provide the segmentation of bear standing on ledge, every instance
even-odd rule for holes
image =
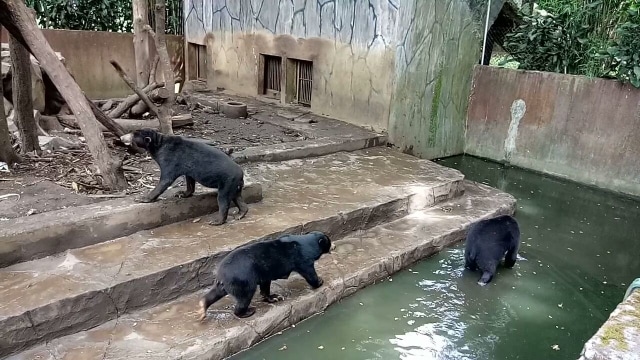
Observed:
[[[228,294],[232,295],[237,302],[233,313],[240,318],[249,317],[255,313],[255,308],[249,306],[258,286],[264,302],[272,303],[283,299],[280,295],[270,293],[270,282],[279,279],[287,279],[293,271],[299,273],[314,290],[323,284],[323,280],[317,276],[314,264],[323,254],[331,252],[331,239],[321,232],[311,232],[304,235],[285,235],[277,239],[244,245],[233,250],[221,261],[217,271],[216,281],[213,287],[200,301],[200,320],[205,320],[207,310],[210,306]]]
[[[156,187],[146,196],[135,201],[146,203],[155,201],[179,176],[185,176],[186,190],[176,194],[177,197],[187,198],[193,195],[196,181],[205,187],[218,189],[217,199],[219,207],[219,215],[209,224],[214,225],[221,225],[226,222],[231,201],[238,207],[238,220],[243,218],[248,212],[248,208],[241,195],[244,184],[242,168],[228,155],[213,146],[178,136],[164,135],[152,129],[142,129],[122,136],[121,141],[127,145],[135,144],[141,148],[147,150],[160,167],[160,180]]]
[[[511,216],[505,215],[494,218],[480,221],[474,224],[470,229],[466,239],[465,254],[465,267],[473,271],[480,269],[483,275],[477,283],[483,286],[489,283],[495,275],[498,264],[504,258],[504,266],[508,268],[512,268],[516,262],[520,239],[520,231],[517,221]]]

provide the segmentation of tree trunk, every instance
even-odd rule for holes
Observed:
[[[160,64],[164,78],[165,86],[170,93],[170,95],[166,102],[160,106],[162,112],[164,112],[169,116],[171,112],[171,107],[175,102],[175,82],[173,70],[168,53],[166,42],[165,28],[166,18],[166,0],[155,0],[155,36],[154,36],[157,52],[160,59]],[[162,133],[169,134],[173,134],[171,123],[169,121],[170,117],[166,116],[164,119],[160,118],[160,128]]]
[[[1,80],[0,82],[0,161],[4,162],[11,165],[16,162],[20,161],[20,159],[13,149],[11,145],[10,133],[9,132],[8,125],[5,114],[3,91],[3,85]],[[2,26],[0,23],[0,32],[2,32]]]
[[[30,17],[27,8],[22,0],[0,0],[0,23],[6,27],[13,37],[29,50],[33,54],[72,110],[86,139],[88,146],[106,186],[112,189],[124,189],[127,185],[121,166],[121,161],[113,157],[109,151],[106,142],[85,96],[79,86],[73,79],[65,67],[57,57],[41,31]]]
[[[148,15],[149,11],[148,4],[148,0],[132,0],[133,14],[134,51],[136,71],[136,82],[138,87],[143,88],[152,82],[148,81],[150,77],[149,34],[144,28],[149,25]],[[141,114],[145,112],[147,107],[141,100],[135,106],[136,112]]]
[[[38,139],[37,126],[35,121],[32,94],[32,79],[30,54],[11,34],[9,37],[10,55],[12,63],[12,79],[14,115],[14,120],[20,132],[21,146],[21,153],[23,154],[35,151],[39,154],[41,151]]]

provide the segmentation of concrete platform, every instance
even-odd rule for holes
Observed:
[[[372,149],[280,163],[253,164],[246,167],[249,181],[261,183],[263,187],[263,202],[249,206],[247,218],[219,227],[208,226],[205,220],[187,221],[72,250],[62,254],[22,263],[0,270],[0,357],[47,340],[93,327],[137,309],[157,305],[210,285],[213,281],[213,272],[220,258],[232,249],[244,243],[274,236],[283,232],[294,233],[313,230],[326,231],[334,240],[356,230],[364,230],[402,217],[413,211],[424,209],[439,202],[462,195],[464,191],[463,176],[460,172],[384,148]]]
[[[318,115],[296,106],[286,105],[271,101],[265,102],[266,98],[259,99],[240,96],[223,91],[223,92],[212,91],[207,93],[192,92],[191,96],[198,101],[208,106],[219,108],[219,102],[225,99],[231,99],[243,102],[247,104],[251,118],[298,132],[305,135],[309,140],[304,140],[279,144],[252,147],[233,153],[232,157],[239,163],[254,162],[273,162],[327,155],[343,151],[351,151],[384,145],[388,142],[386,135],[334,119]]]
[[[599,360],[603,359],[612,360],[636,360],[640,358],[640,290],[636,290],[612,312],[609,318],[593,337],[585,344],[579,360]]]
[[[325,309],[330,305],[362,288],[388,276],[464,238],[469,225],[483,218],[512,213],[515,209],[515,199],[509,195],[479,184],[468,184],[465,196],[425,210],[414,212],[403,218],[362,232],[356,232],[337,242],[333,253],[325,256],[317,264],[318,273],[324,280],[324,284],[319,290],[311,290],[301,277],[296,274],[287,280],[280,280],[273,284],[272,291],[285,296],[285,301],[275,304],[260,303],[256,295],[253,305],[257,306],[257,314],[248,319],[237,319],[231,314],[232,301],[228,296],[210,308],[208,319],[202,323],[197,320],[197,304],[202,291],[181,297],[174,301],[152,308],[125,315],[93,329],[51,341],[47,344],[8,358],[13,360],[94,359],[222,359],[249,347],[257,342]]]

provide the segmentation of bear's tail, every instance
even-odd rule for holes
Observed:
[[[244,179],[241,179],[236,190],[238,195],[241,195],[242,191],[244,187]]]

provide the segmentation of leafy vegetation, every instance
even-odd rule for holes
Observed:
[[[529,15],[523,15],[524,23],[507,35],[504,47],[519,64],[520,68],[533,70],[557,72],[598,77],[610,77],[631,83],[640,88],[640,4],[640,0],[542,0],[537,3],[538,9]]]
[[[25,0],[28,6],[35,9],[40,26],[44,28],[78,30],[124,32],[132,32],[133,28],[132,15],[132,5],[131,0]],[[176,34],[182,34],[182,0],[167,0],[167,33]],[[149,17],[153,22],[153,5],[151,0]]]

